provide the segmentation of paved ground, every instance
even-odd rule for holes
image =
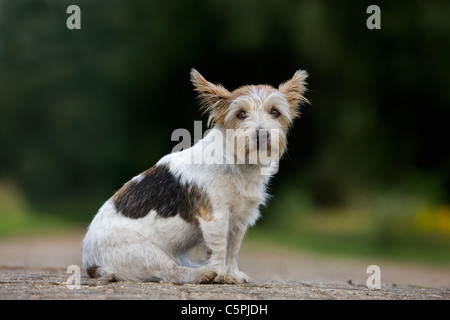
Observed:
[[[0,239],[0,299],[222,299],[396,299],[441,299],[450,300],[450,267],[405,264],[378,260],[340,259],[308,253],[288,251],[274,247],[263,248],[244,244],[240,260],[241,269],[252,278],[252,282],[244,285],[176,285],[169,283],[145,283],[119,282],[111,283],[88,278],[81,268],[81,289],[68,289],[67,280],[71,274],[66,272],[69,265],[81,265],[81,240],[84,235],[78,231],[64,235],[49,235],[37,237]],[[366,281],[369,276],[366,272],[367,266],[377,264],[381,269],[382,290],[371,290],[366,287]]]

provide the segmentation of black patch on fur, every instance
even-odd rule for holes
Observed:
[[[197,186],[181,183],[179,179],[171,173],[166,166],[155,166],[144,172],[141,181],[131,181],[124,185],[113,197],[113,201],[117,210],[123,215],[133,219],[137,219],[145,217],[151,210],[155,210],[158,216],[165,218],[173,217],[179,214],[181,218],[190,223],[198,223],[196,216],[203,212],[211,212],[211,207],[205,195]]]
[[[92,266],[94,267],[90,267],[86,269],[86,271],[89,277],[94,278],[98,278],[99,276],[97,272],[98,267],[96,266]]]

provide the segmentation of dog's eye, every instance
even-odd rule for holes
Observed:
[[[236,114],[236,117],[241,120],[243,120],[246,116],[246,112],[242,110],[240,111]]]
[[[274,108],[272,108],[270,112],[270,114],[276,118],[278,118],[280,116],[280,112]]]

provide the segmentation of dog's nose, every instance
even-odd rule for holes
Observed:
[[[263,146],[266,144],[269,139],[267,130],[262,128],[259,128],[255,130],[256,136],[257,150],[258,150]]]

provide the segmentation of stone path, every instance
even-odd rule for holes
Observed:
[[[240,261],[241,269],[251,277],[252,283],[239,285],[177,285],[169,283],[137,283],[125,281],[111,283],[87,277],[82,268],[80,289],[68,289],[67,282],[72,273],[67,273],[67,266],[72,265],[81,266],[81,248],[82,232],[77,231],[61,235],[50,235],[35,237],[0,239],[0,299],[186,299],[257,299],[441,299],[450,300],[450,267],[391,262],[387,261],[360,259],[345,259],[283,249],[271,246],[265,249],[258,245],[244,243]],[[367,266],[377,264],[381,269],[381,290],[374,290],[366,288],[366,280],[370,275],[366,273]]]

